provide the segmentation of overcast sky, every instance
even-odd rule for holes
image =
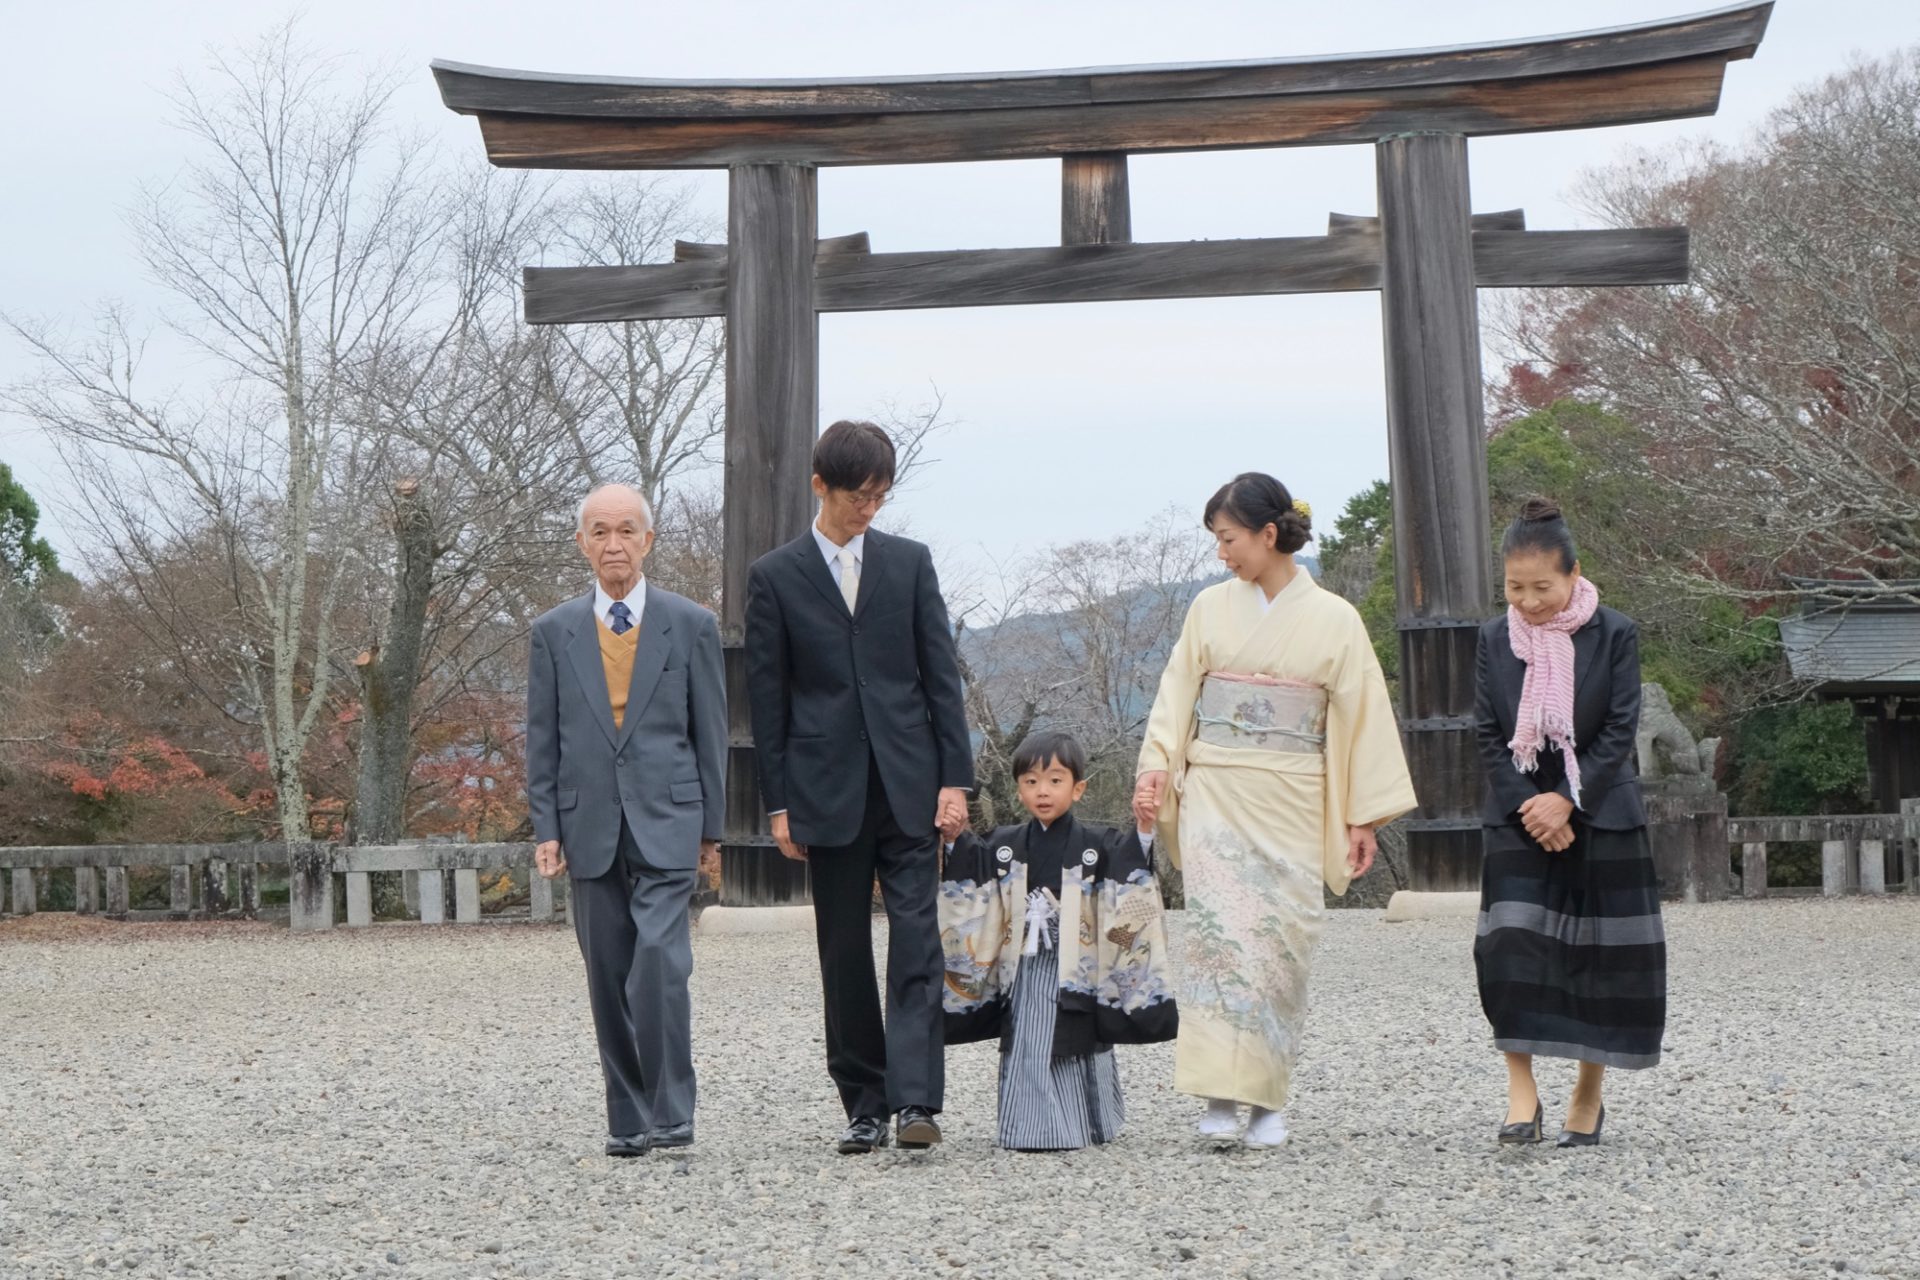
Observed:
[[[651,0],[331,0],[302,10],[229,0],[160,5],[109,0],[53,5],[4,0],[9,96],[16,108],[0,217],[0,307],[83,322],[107,298],[150,311],[161,303],[132,256],[121,214],[139,181],[164,181],[182,162],[184,139],[165,125],[161,91],[176,69],[200,65],[209,46],[248,41],[283,16],[302,11],[308,41],[361,60],[418,68],[396,109],[455,148],[481,151],[476,125],[442,108],[426,66],[433,57],[531,70],[673,77],[867,76],[1312,55],[1536,36],[1662,18],[1707,6],[1679,0],[1377,0],[1337,5],[1221,0],[925,4],[900,0],[656,3]],[[1121,533],[1172,502],[1194,510],[1233,471],[1269,469],[1314,504],[1323,529],[1349,495],[1386,473],[1378,299],[1366,294],[824,316],[820,411],[827,420],[921,399],[937,384],[957,425],[934,450],[941,464],[897,508],[949,561],[1015,560],[1036,544]],[[1474,141],[1471,164],[1476,209],[1524,208],[1534,229],[1583,225],[1565,197],[1584,169],[1700,134],[1736,143],[1791,88],[1920,38],[1920,5],[1911,0],[1781,0],[1756,60],[1730,65],[1720,115],[1707,120]],[[1320,234],[1329,211],[1372,213],[1375,202],[1370,148],[1341,147],[1133,158],[1131,174],[1135,239],[1162,240]],[[824,170],[820,180],[820,234],[869,231],[875,251],[1044,245],[1058,242],[1058,161]],[[0,420],[0,453],[48,510],[48,533],[69,561],[81,551],[61,514],[58,461],[22,422]],[[689,175],[714,217],[724,216],[724,176]],[[0,383],[29,371],[21,352],[0,341]]]

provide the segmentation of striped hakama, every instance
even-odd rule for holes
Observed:
[[[1656,874],[1645,828],[1602,830],[1577,824],[1575,845],[1559,854],[1544,851],[1517,826],[1486,827],[1481,908],[1474,951],[1480,997],[1498,1048],[1504,1052],[1573,1059],[1627,1069],[1651,1067],[1659,1061],[1666,1009],[1666,950]]]
[[[1118,1135],[1125,1119],[1115,1057],[1107,1045],[1086,1056],[1055,1057],[1054,1048],[1060,986],[1058,952],[1045,946],[1035,954],[1021,955],[1008,1006],[1008,1027],[1000,1060],[998,1095],[998,1146],[1014,1150],[1069,1150],[1109,1142]]]

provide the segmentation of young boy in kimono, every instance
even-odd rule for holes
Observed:
[[[1013,758],[1020,799],[1032,820],[998,829],[984,842],[957,824],[943,831],[948,846],[938,909],[947,974],[943,996],[947,1044],[1000,1040],[998,1145],[1011,1150],[1070,1150],[1113,1140],[1125,1120],[1112,1044],[1171,1041],[1177,1032],[1177,1010],[1169,983],[1163,908],[1149,860],[1151,836],[1084,825],[1071,812],[1087,787],[1085,751],[1069,734],[1041,731],[1022,742]]]

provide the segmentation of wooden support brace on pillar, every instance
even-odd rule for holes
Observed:
[[[1123,153],[1068,154],[1062,158],[1062,221],[1061,242],[1063,246],[1131,243],[1132,238],[1127,156]]]
[[[437,868],[418,872],[419,899],[418,904],[419,919],[422,924],[437,925],[445,923],[445,872]]]
[[[98,873],[94,867],[76,867],[74,871],[75,887],[75,913],[82,915],[92,915],[98,912]]]
[[[189,864],[175,864],[170,867],[170,887],[169,919],[179,921],[188,919],[191,914],[191,892],[193,867]]]
[[[128,869],[123,866],[108,866],[105,872],[105,914],[109,919],[126,920],[129,913]]]
[[[481,918],[478,875],[477,869],[462,868],[454,871],[455,921],[460,924],[478,924]]]
[[[371,873],[350,871],[345,874],[347,923],[349,927],[362,928],[370,926],[373,921],[372,908]]]
[[[1403,725],[1415,790],[1422,806],[1408,822],[1411,888],[1424,891],[1466,891],[1479,886],[1481,767],[1473,724],[1477,624],[1492,608],[1491,540],[1467,141],[1458,134],[1424,133],[1384,138],[1375,149],[1382,244],[1382,310],[1402,672]]]
[[[1744,897],[1754,899],[1768,897],[1768,845],[1764,842],[1745,842],[1742,851],[1742,889]]]

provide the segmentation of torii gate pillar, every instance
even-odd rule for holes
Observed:
[[[1473,725],[1476,631],[1493,597],[1488,476],[1466,138],[1458,134],[1416,133],[1383,139],[1376,147],[1379,207],[1383,245],[1382,304],[1404,734],[1421,813],[1407,820],[1411,887],[1428,892],[1477,888],[1481,852],[1480,771]]]

